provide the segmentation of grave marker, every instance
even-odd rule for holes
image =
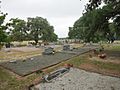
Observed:
[[[63,50],[70,50],[70,45],[64,45],[63,48]]]
[[[54,49],[51,47],[49,47],[44,50],[43,55],[47,55],[54,54]]]

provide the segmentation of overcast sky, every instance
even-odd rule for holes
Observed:
[[[21,19],[26,19],[28,17],[34,17],[39,16],[45,18],[47,18],[48,22],[52,25],[54,26],[55,32],[59,37],[67,37],[68,35],[68,30],[69,32],[68,28],[69,26],[73,26],[74,22],[81,16],[82,16],[82,13],[84,9],[84,6],[88,0],[81,0],[83,1],[77,0],[2,0],[1,7],[1,11],[5,13],[8,13],[7,20],[9,20],[11,18],[17,18],[17,17]]]

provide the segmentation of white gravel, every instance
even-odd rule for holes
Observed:
[[[60,77],[55,80],[54,80],[50,83],[41,83],[35,86],[35,88],[40,88],[37,90],[120,90],[120,78],[117,78],[108,76],[104,76],[100,74],[87,72],[86,71],[74,68],[71,68],[69,73],[66,74],[61,77]]]

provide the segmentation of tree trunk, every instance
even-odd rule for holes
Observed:
[[[39,44],[38,43],[38,40],[35,40],[35,45]]]

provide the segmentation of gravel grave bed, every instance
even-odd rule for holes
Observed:
[[[75,68],[71,68],[69,72],[65,74],[61,77],[59,77],[51,82],[49,83],[41,83],[35,86],[36,87],[33,87],[37,89],[31,89],[34,90],[120,90],[120,78],[113,77],[107,76],[106,76],[99,74],[95,73],[87,72],[86,71]]]

